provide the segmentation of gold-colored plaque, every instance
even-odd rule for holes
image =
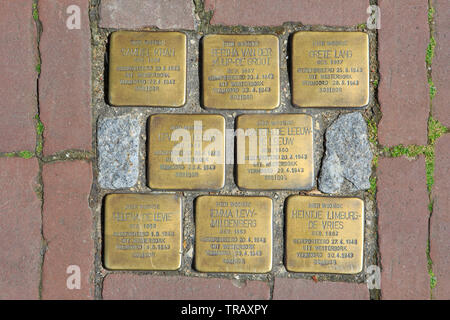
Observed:
[[[177,270],[181,264],[182,215],[181,206],[181,198],[174,194],[111,194],[106,196],[104,212],[105,216],[104,221],[104,251],[105,255],[104,261],[106,269],[119,270]]]
[[[286,267],[288,271],[299,272],[353,274],[361,272],[363,263],[364,205],[362,199],[352,198],[320,197],[300,196],[292,196],[287,199],[286,210]]]
[[[279,52],[279,39],[273,35],[206,35],[203,40],[203,103],[206,108],[221,109],[273,109],[278,107],[280,102]]]
[[[362,107],[367,105],[369,101],[369,42],[367,33],[357,32],[316,32],[302,31],[294,34],[292,42],[292,88],[293,103],[300,107]]]
[[[225,182],[225,119],[222,115],[176,114],[157,114],[151,116],[148,125],[149,138],[148,147],[148,169],[149,187],[153,189],[200,190],[219,189],[223,187]]]
[[[180,107],[185,104],[186,96],[186,34],[179,32],[170,32],[118,31],[111,34],[110,42],[109,63],[109,102],[116,106],[146,106],[169,107]]]
[[[237,141],[237,185],[244,189],[296,189],[300,190],[311,189],[314,183],[313,138],[313,130],[312,117],[304,114],[258,114],[254,115],[242,115],[237,118],[237,129],[236,133]]]
[[[196,220],[195,266],[199,272],[223,272],[246,273],[268,273],[272,267],[272,199],[265,197],[214,196],[201,196],[196,199],[195,210]]]

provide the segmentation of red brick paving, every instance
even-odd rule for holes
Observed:
[[[381,27],[378,31],[380,72],[379,100],[383,116],[379,125],[379,140],[382,145],[391,146],[402,144],[407,145],[412,144],[427,145],[427,122],[429,114],[429,92],[425,59],[429,38],[429,27],[427,17],[427,1],[419,0],[380,0],[379,4],[382,16],[381,21]]]
[[[426,184],[425,165],[425,158],[421,156],[416,160],[411,161],[405,158],[384,158],[379,161],[377,187],[378,187],[377,198],[378,211],[379,215],[378,229],[382,271],[381,284],[382,299],[428,299],[430,295],[430,289],[426,252],[428,237],[428,196]]]
[[[41,203],[34,191],[37,185],[37,179],[39,168],[37,159],[0,158],[0,202],[0,299],[39,299],[40,268],[41,258],[40,253],[42,240],[41,233]]]
[[[269,299],[270,295],[269,285],[261,281],[247,281],[245,285],[235,285],[232,280],[222,279],[211,279],[175,276],[171,277],[155,276],[141,276],[133,274],[110,274],[104,279],[103,286],[103,299],[138,299],[161,300],[182,300],[186,299],[199,300],[258,300]]]
[[[39,15],[43,28],[40,43],[40,50],[42,62],[42,70],[39,83],[40,117],[45,127],[44,136],[44,156],[63,150],[72,149],[91,150],[92,133],[91,120],[91,43],[88,10],[89,0],[63,0],[59,1],[47,0],[39,0]],[[66,25],[66,20],[70,17],[66,12],[68,5],[78,5],[81,10],[81,29],[75,29],[69,30]]]
[[[432,78],[437,90],[436,96],[433,101],[433,115],[443,124],[448,127],[450,127],[450,114],[449,110],[450,92],[450,67],[449,63],[450,59],[450,53],[449,49],[450,45],[450,38],[449,34],[450,26],[450,1],[446,0],[434,0],[433,5],[435,9],[435,37],[436,43],[435,52],[435,56],[432,63]]]
[[[275,278],[273,298],[275,300],[369,300],[369,291],[365,283],[360,284],[354,283],[330,282],[315,282],[312,280],[299,279],[281,278]]]
[[[94,249],[92,234],[93,225],[92,214],[88,206],[88,197],[90,192],[92,180],[92,171],[91,164],[83,161],[68,161],[49,164],[45,164],[42,171],[44,190],[43,224],[44,239],[48,242],[48,247],[44,257],[42,284],[42,299],[92,299],[94,292],[94,285],[92,280],[94,265],[93,253]],[[66,273],[67,267],[71,265],[78,265],[81,270],[81,289],[69,290],[66,285],[67,278],[71,275]]]
[[[449,178],[450,174],[450,134],[446,134],[437,140],[435,147],[435,182],[432,193],[434,204],[430,227],[430,253],[433,264],[433,271],[437,279],[437,285],[433,291],[433,298],[449,300],[450,298],[450,231],[450,182]]]
[[[281,25],[285,22],[300,22],[304,24],[311,25],[319,24],[340,26],[353,25],[367,22],[368,16],[366,12],[369,5],[369,1],[363,0],[261,0],[256,2],[252,0],[205,0],[205,10],[213,10],[214,12],[210,23],[214,25],[235,25],[258,26],[270,26]]]
[[[34,150],[36,145],[36,139],[35,126],[33,118],[37,112],[36,93],[36,81],[37,77],[36,66],[38,62],[36,38],[37,33],[32,14],[32,0],[22,1],[2,1],[0,13],[0,53],[0,138],[0,152],[7,152],[23,150]]]
[[[119,0],[102,0],[100,7],[100,27],[107,28],[138,28],[155,26],[161,29],[194,29],[194,8],[193,1],[187,0],[155,1],[141,1]]]

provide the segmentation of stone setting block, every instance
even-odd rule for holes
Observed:
[[[98,163],[99,175],[98,180],[101,187],[107,189],[116,189],[133,187],[137,182],[139,170],[139,160],[138,156],[139,152],[139,141],[141,128],[138,120],[128,115],[115,118],[106,118],[99,121],[98,126]]]

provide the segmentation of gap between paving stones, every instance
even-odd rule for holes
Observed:
[[[234,128],[234,118],[239,114],[265,113],[265,111],[219,110],[208,110],[201,108],[199,97],[200,91],[199,67],[201,39],[205,34],[218,33],[229,33],[233,34],[244,33],[259,34],[264,33],[275,34],[280,40],[280,61],[281,105],[272,113],[305,113],[313,116],[317,130],[314,140],[316,161],[315,176],[317,180],[324,149],[323,135],[325,130],[339,115],[356,111],[361,112],[370,126],[375,129],[375,135],[369,131],[371,138],[371,149],[377,157],[377,141],[376,128],[381,116],[377,96],[377,86],[379,80],[377,50],[377,30],[367,30],[365,23],[346,27],[307,26],[300,23],[285,23],[281,26],[266,27],[224,26],[210,25],[212,12],[205,11],[203,1],[194,0],[196,31],[180,30],[186,34],[188,39],[187,102],[183,108],[110,107],[105,101],[108,58],[108,35],[117,29],[98,28],[100,0],[90,0],[90,17],[92,42],[93,110],[92,124],[93,136],[93,150],[97,150],[97,121],[102,118],[109,118],[128,114],[139,119],[141,127],[139,158],[139,173],[138,183],[132,188],[113,190],[101,189],[98,184],[98,170],[96,161],[93,162],[94,179],[90,199],[91,207],[94,212],[95,236],[95,280],[96,284],[95,299],[102,299],[103,281],[108,274],[127,273],[129,271],[108,271],[103,268],[102,257],[102,203],[105,195],[111,193],[157,193],[146,186],[145,166],[146,158],[146,121],[150,115],[158,113],[183,113],[222,114],[226,119],[226,128]],[[284,213],[283,209],[285,197],[292,194],[315,195],[316,189],[305,192],[273,191],[249,192],[239,190],[233,180],[233,166],[226,166],[227,185],[218,192],[198,192],[194,191],[176,192],[184,198],[182,267],[177,271],[132,271],[138,275],[150,275],[181,276],[205,278],[225,278],[241,284],[248,280],[259,280],[267,282],[270,287],[270,300],[273,296],[275,277],[303,278],[312,281],[313,276],[320,281],[365,282],[364,271],[356,275],[350,275],[289,273],[285,270],[283,262],[284,250]],[[237,195],[269,195],[274,201],[274,241],[273,270],[267,274],[256,274],[198,273],[192,266],[194,238],[193,200],[200,194],[230,194]],[[289,59],[290,53],[289,44],[291,35],[298,30],[315,31],[366,31],[370,36],[370,103],[366,109],[349,110],[341,108],[333,109],[306,109],[294,108],[290,102]],[[364,199],[366,210],[364,253],[364,267],[379,264],[378,258],[376,196],[375,191],[372,187],[369,191],[362,191],[345,195],[355,196]],[[379,290],[370,290],[371,299],[379,299]],[[375,180],[376,157],[374,157],[371,181]],[[159,28],[143,28],[136,30],[155,31]],[[378,4],[372,0],[369,4]]]

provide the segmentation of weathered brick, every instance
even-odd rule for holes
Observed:
[[[90,150],[92,137],[91,116],[91,42],[88,10],[89,0],[63,0],[59,1],[47,0],[40,0],[39,5],[39,16],[43,26],[43,30],[40,41],[40,50],[42,62],[42,70],[39,83],[40,117],[45,127],[44,136],[44,154],[48,155],[62,150],[73,149]],[[80,9],[80,29],[68,29],[66,21],[73,22],[72,13],[68,14],[67,10],[70,5],[77,5]]]
[[[449,178],[450,174],[450,135],[447,134],[438,139],[435,148],[435,183],[433,187],[432,195],[434,202],[433,209],[433,213],[431,217],[430,232],[430,253],[433,264],[433,271],[437,280],[437,285],[433,291],[433,298],[440,299],[450,300],[450,232],[450,182]]]
[[[214,10],[210,23],[216,25],[235,25],[258,26],[268,26],[281,25],[285,22],[300,22],[304,24],[314,25],[317,24],[342,26],[347,25],[355,25],[361,23],[366,22],[368,15],[366,11],[369,5],[369,0],[261,0],[256,2],[253,0],[205,0],[205,10]]]
[[[381,11],[381,28],[379,32],[379,51],[380,73],[379,99],[381,110],[383,114],[379,127],[379,140],[382,145],[391,146],[401,144],[427,144],[427,121],[429,113],[429,93],[425,58],[427,46],[429,41],[429,28],[427,18],[427,1],[419,0],[380,0],[379,4]]]
[[[100,7],[100,27],[107,28],[139,28],[155,26],[161,29],[194,29],[194,10],[193,1],[189,0],[154,1],[126,0],[102,0]]]
[[[4,152],[35,149],[36,139],[35,127],[33,118],[37,112],[36,93],[36,81],[37,77],[36,66],[38,62],[37,55],[36,27],[32,15],[32,0],[14,1],[2,0],[0,4],[0,31],[0,72],[0,137],[0,151]]]
[[[222,279],[211,279],[175,276],[171,277],[153,276],[142,276],[134,274],[110,274],[104,279],[103,286],[103,298],[115,300],[122,299],[140,299],[163,300],[182,300],[186,299],[199,300],[256,300],[269,299],[270,295],[270,289],[267,283],[260,281],[248,281],[244,284],[235,284],[232,280]]]
[[[435,9],[435,41],[436,39],[435,55],[432,64],[432,78],[437,90],[436,95],[433,101],[433,114],[441,123],[450,128],[450,114],[449,110],[450,92],[450,63],[450,53],[449,49],[450,45],[450,38],[448,34],[450,27],[450,2],[447,0],[433,0],[433,5]]]
[[[379,216],[379,224],[378,229],[382,271],[381,276],[381,293],[383,299],[428,299],[430,295],[429,276],[427,270],[427,261],[426,252],[428,237],[428,197],[426,181],[424,156],[420,156],[417,160],[409,160],[405,158],[384,158],[379,161],[377,187],[378,185],[377,201]]]
[[[273,297],[274,300],[369,300],[369,291],[366,284],[335,282],[315,282],[311,280],[283,278],[275,278]]]
[[[41,258],[40,252],[41,248],[41,204],[35,192],[36,184],[39,168],[37,159],[0,158],[0,197],[1,201],[0,226],[0,299],[39,299],[40,268]]]
[[[92,180],[92,173],[91,164],[83,161],[68,161],[51,164],[45,164],[42,171],[44,190],[43,223],[43,229],[44,239],[49,243],[45,254],[42,275],[42,298],[47,299],[92,299],[94,292],[94,285],[92,280],[94,264],[93,252],[94,248],[92,233],[93,222],[91,212],[88,206],[88,201]],[[66,269],[72,265],[79,266],[81,273],[81,289],[68,289],[66,282],[69,276]]]

